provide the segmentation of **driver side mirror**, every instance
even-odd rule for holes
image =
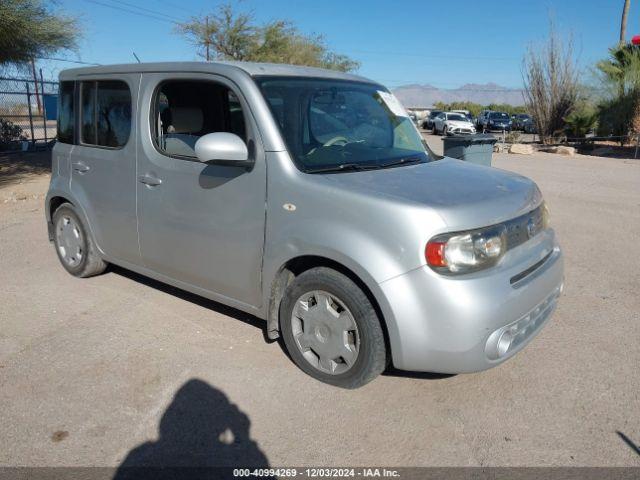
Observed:
[[[244,141],[238,136],[234,134],[226,132],[215,132],[204,135],[197,140],[195,144],[195,152],[197,157],[200,162],[226,166],[244,167],[248,168],[252,166],[254,161],[249,159],[249,154],[248,149]]]

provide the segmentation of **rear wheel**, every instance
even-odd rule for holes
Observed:
[[[70,203],[63,203],[53,214],[54,234],[54,243],[58,257],[64,268],[72,275],[83,278],[97,275],[103,272],[107,265],[98,254],[96,246],[89,232]]]
[[[387,367],[387,356],[383,330],[375,310],[365,293],[348,277],[334,270],[324,267],[317,267],[300,274],[288,287],[280,307],[280,323],[284,342],[292,359],[301,370],[320,381],[344,388],[357,388],[371,381]]]

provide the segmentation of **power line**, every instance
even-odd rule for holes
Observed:
[[[108,0],[109,2],[122,4],[123,5],[140,10],[151,13],[151,14],[160,16],[165,17],[170,20],[174,22],[175,18],[171,16],[161,12],[153,10],[143,7],[121,0]]]
[[[171,7],[179,10],[188,12],[194,15],[200,15],[200,13],[195,11],[196,10],[187,9],[182,5],[180,5],[174,4],[165,0],[159,0],[159,2]]]
[[[427,55],[418,53],[391,51],[383,51],[357,50],[349,49],[351,52],[356,53],[378,55],[386,55],[405,56],[423,58],[428,58],[466,60],[480,60],[487,61],[485,60],[508,61],[518,61],[522,59],[514,57],[493,57],[471,56],[440,55]]]
[[[159,16],[149,14],[115,5],[108,4],[97,0],[84,0],[87,2],[99,5],[117,10],[144,17],[172,24],[178,24],[181,22],[177,20],[170,20],[167,18],[163,18]]]
[[[66,59],[62,58],[50,57],[36,57],[36,59],[41,60],[59,61],[64,62],[86,65],[98,66],[102,64],[96,63],[87,62],[76,60]]]

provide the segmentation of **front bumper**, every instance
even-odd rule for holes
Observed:
[[[439,275],[426,265],[380,284],[386,303],[385,317],[393,320],[390,335],[393,364],[398,369],[447,373],[465,373],[485,370],[501,363],[522,349],[542,328],[551,316],[563,287],[563,259],[552,230],[545,230],[534,238],[508,252],[498,265],[486,271],[459,277]],[[536,263],[540,265],[524,277],[520,275]],[[507,336],[512,337],[507,348],[505,342]]]
[[[454,128],[449,128],[447,129],[447,133],[451,135],[468,134],[475,134],[476,130],[473,128],[467,127],[452,127]]]
[[[498,125],[492,124],[486,126],[486,129],[492,131],[511,131],[512,126],[510,125]]]

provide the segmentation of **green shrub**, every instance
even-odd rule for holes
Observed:
[[[22,128],[18,125],[16,125],[11,121],[0,118],[0,144],[9,144],[14,141],[20,141],[28,139],[23,133]]]
[[[565,133],[570,138],[585,138],[585,136],[596,128],[598,121],[598,111],[593,107],[589,105],[580,105],[572,112],[564,118],[565,124]]]
[[[640,101],[638,99],[638,93],[631,92],[602,102],[598,108],[598,135],[607,136],[626,137],[632,133],[633,120],[637,105]],[[622,145],[625,139],[619,139]]]

